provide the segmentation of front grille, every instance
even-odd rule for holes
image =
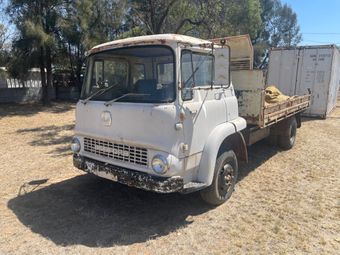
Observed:
[[[146,166],[148,165],[148,156],[147,149],[123,144],[119,144],[101,140],[85,137],[84,140],[84,151],[97,155],[125,162]]]

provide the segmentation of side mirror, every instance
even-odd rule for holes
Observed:
[[[229,51],[229,47],[222,47],[224,48],[219,48],[215,49],[214,53],[215,59],[215,76],[214,85],[229,85],[230,83],[230,62],[229,64],[230,58],[229,57],[230,52]]]

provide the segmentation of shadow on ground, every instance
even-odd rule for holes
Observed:
[[[75,108],[75,103],[69,102],[54,102],[48,106],[44,106],[41,104],[0,104],[0,120],[2,117],[17,116],[25,116],[27,117],[32,116],[40,112],[56,113],[56,114],[60,113],[64,113],[71,110]]]
[[[267,141],[263,140],[257,143],[256,143],[248,148],[248,163],[242,162],[239,163],[239,174],[238,181],[240,181],[253,171],[258,167],[268,160],[280,151],[282,151],[278,148],[279,147],[274,145],[270,145]]]
[[[34,232],[39,234],[59,245],[65,246],[79,244],[91,247],[106,247],[114,245],[124,245],[142,242],[165,235],[192,222],[186,217],[203,213],[211,208],[202,202],[198,194],[184,195],[177,194],[163,195],[130,188],[116,183],[89,175],[81,175],[19,196],[9,201],[8,206],[17,216],[20,221]]]
[[[185,227],[191,223],[189,216],[199,215],[213,208],[202,201],[198,193],[188,194],[189,195],[173,194],[163,195],[131,188],[103,179],[90,175],[83,175],[38,189],[34,188],[35,184],[40,185],[46,181],[33,181],[24,185],[25,189],[21,188],[18,196],[8,202],[8,206],[17,216],[20,221],[34,232],[39,234],[59,245],[65,246],[78,244],[90,247],[110,247],[114,245],[125,245],[144,242],[150,239],[166,235],[177,229]],[[277,149],[264,143],[259,143],[250,148],[250,163],[240,165],[240,182],[247,175],[265,161],[277,153]],[[30,183],[34,185],[29,187]]]
[[[32,146],[51,146],[56,145],[56,147],[47,153],[55,157],[67,156],[72,154],[70,148],[70,144],[72,139],[72,135],[65,135],[61,132],[70,131],[74,129],[74,124],[70,124],[62,126],[57,126],[53,125],[34,128],[20,129],[16,131],[19,134],[34,133],[34,139],[28,143]]]

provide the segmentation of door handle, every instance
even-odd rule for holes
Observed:
[[[225,93],[223,92],[219,92],[214,94],[214,99],[217,100],[221,100],[224,95],[225,97]]]

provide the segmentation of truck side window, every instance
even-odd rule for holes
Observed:
[[[193,52],[192,54],[193,68],[195,71],[197,67],[198,68],[196,72],[194,77],[195,81],[195,86],[202,86],[211,85],[213,81],[213,56],[211,55],[196,53]]]
[[[185,50],[182,51],[181,62],[181,76],[182,96],[182,100],[191,100],[192,98],[193,93],[192,92],[192,88],[194,84],[193,65],[192,59],[192,55],[191,51]]]

